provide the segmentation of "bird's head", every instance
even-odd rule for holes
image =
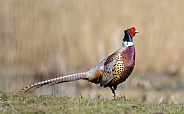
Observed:
[[[135,27],[132,27],[126,30],[124,31],[129,34],[132,39],[134,37],[137,32],[138,34],[138,32]]]

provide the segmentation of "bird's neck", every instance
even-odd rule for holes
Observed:
[[[125,43],[123,40],[122,46],[126,46],[127,47],[135,45],[132,43],[134,42],[129,42],[125,41]]]
[[[126,47],[135,45],[133,44],[133,40],[131,36],[127,33],[126,32],[123,40],[122,45],[122,46],[126,46]]]

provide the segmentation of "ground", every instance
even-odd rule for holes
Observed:
[[[78,114],[76,113],[84,114],[89,113],[87,114],[101,113],[110,114],[114,113],[118,114],[119,113],[124,114],[122,113],[135,114],[142,114],[142,113],[146,114],[150,113],[154,114],[175,113],[179,114],[180,113],[184,113],[184,106],[183,104],[175,103],[164,103],[144,102],[128,99],[123,98],[125,97],[114,99],[103,99],[99,97],[98,99],[93,99],[78,97],[57,97],[53,95],[40,95],[40,96],[33,94],[12,94],[1,92],[0,93],[0,112],[3,113],[13,113],[17,114],[24,113],[28,114],[31,113],[43,113],[56,114],[67,113],[71,114],[73,113]]]

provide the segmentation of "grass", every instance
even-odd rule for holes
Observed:
[[[58,113],[78,114],[76,113],[84,114],[88,113],[89,114],[97,114],[103,113],[110,114],[114,113],[118,114],[119,113],[124,114],[122,113],[135,114],[133,113],[140,114],[150,114],[150,113],[154,114],[175,113],[179,114],[180,113],[184,113],[184,105],[171,103],[159,103],[161,104],[150,102],[144,102],[144,103],[129,99],[120,98],[114,99],[116,100],[110,99],[100,99],[100,98],[95,100],[82,98],[61,97],[52,96],[44,95],[37,96],[33,94],[16,94],[18,95],[1,92],[0,95],[0,112],[2,113],[6,113],[17,114],[24,113],[28,114],[35,113],[43,113],[54,114]]]

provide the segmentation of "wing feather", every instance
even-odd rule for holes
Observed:
[[[114,60],[104,66],[104,71],[101,82],[100,81],[100,86],[104,86],[108,83],[113,79],[113,75],[114,67],[116,63],[116,62],[115,58]]]

